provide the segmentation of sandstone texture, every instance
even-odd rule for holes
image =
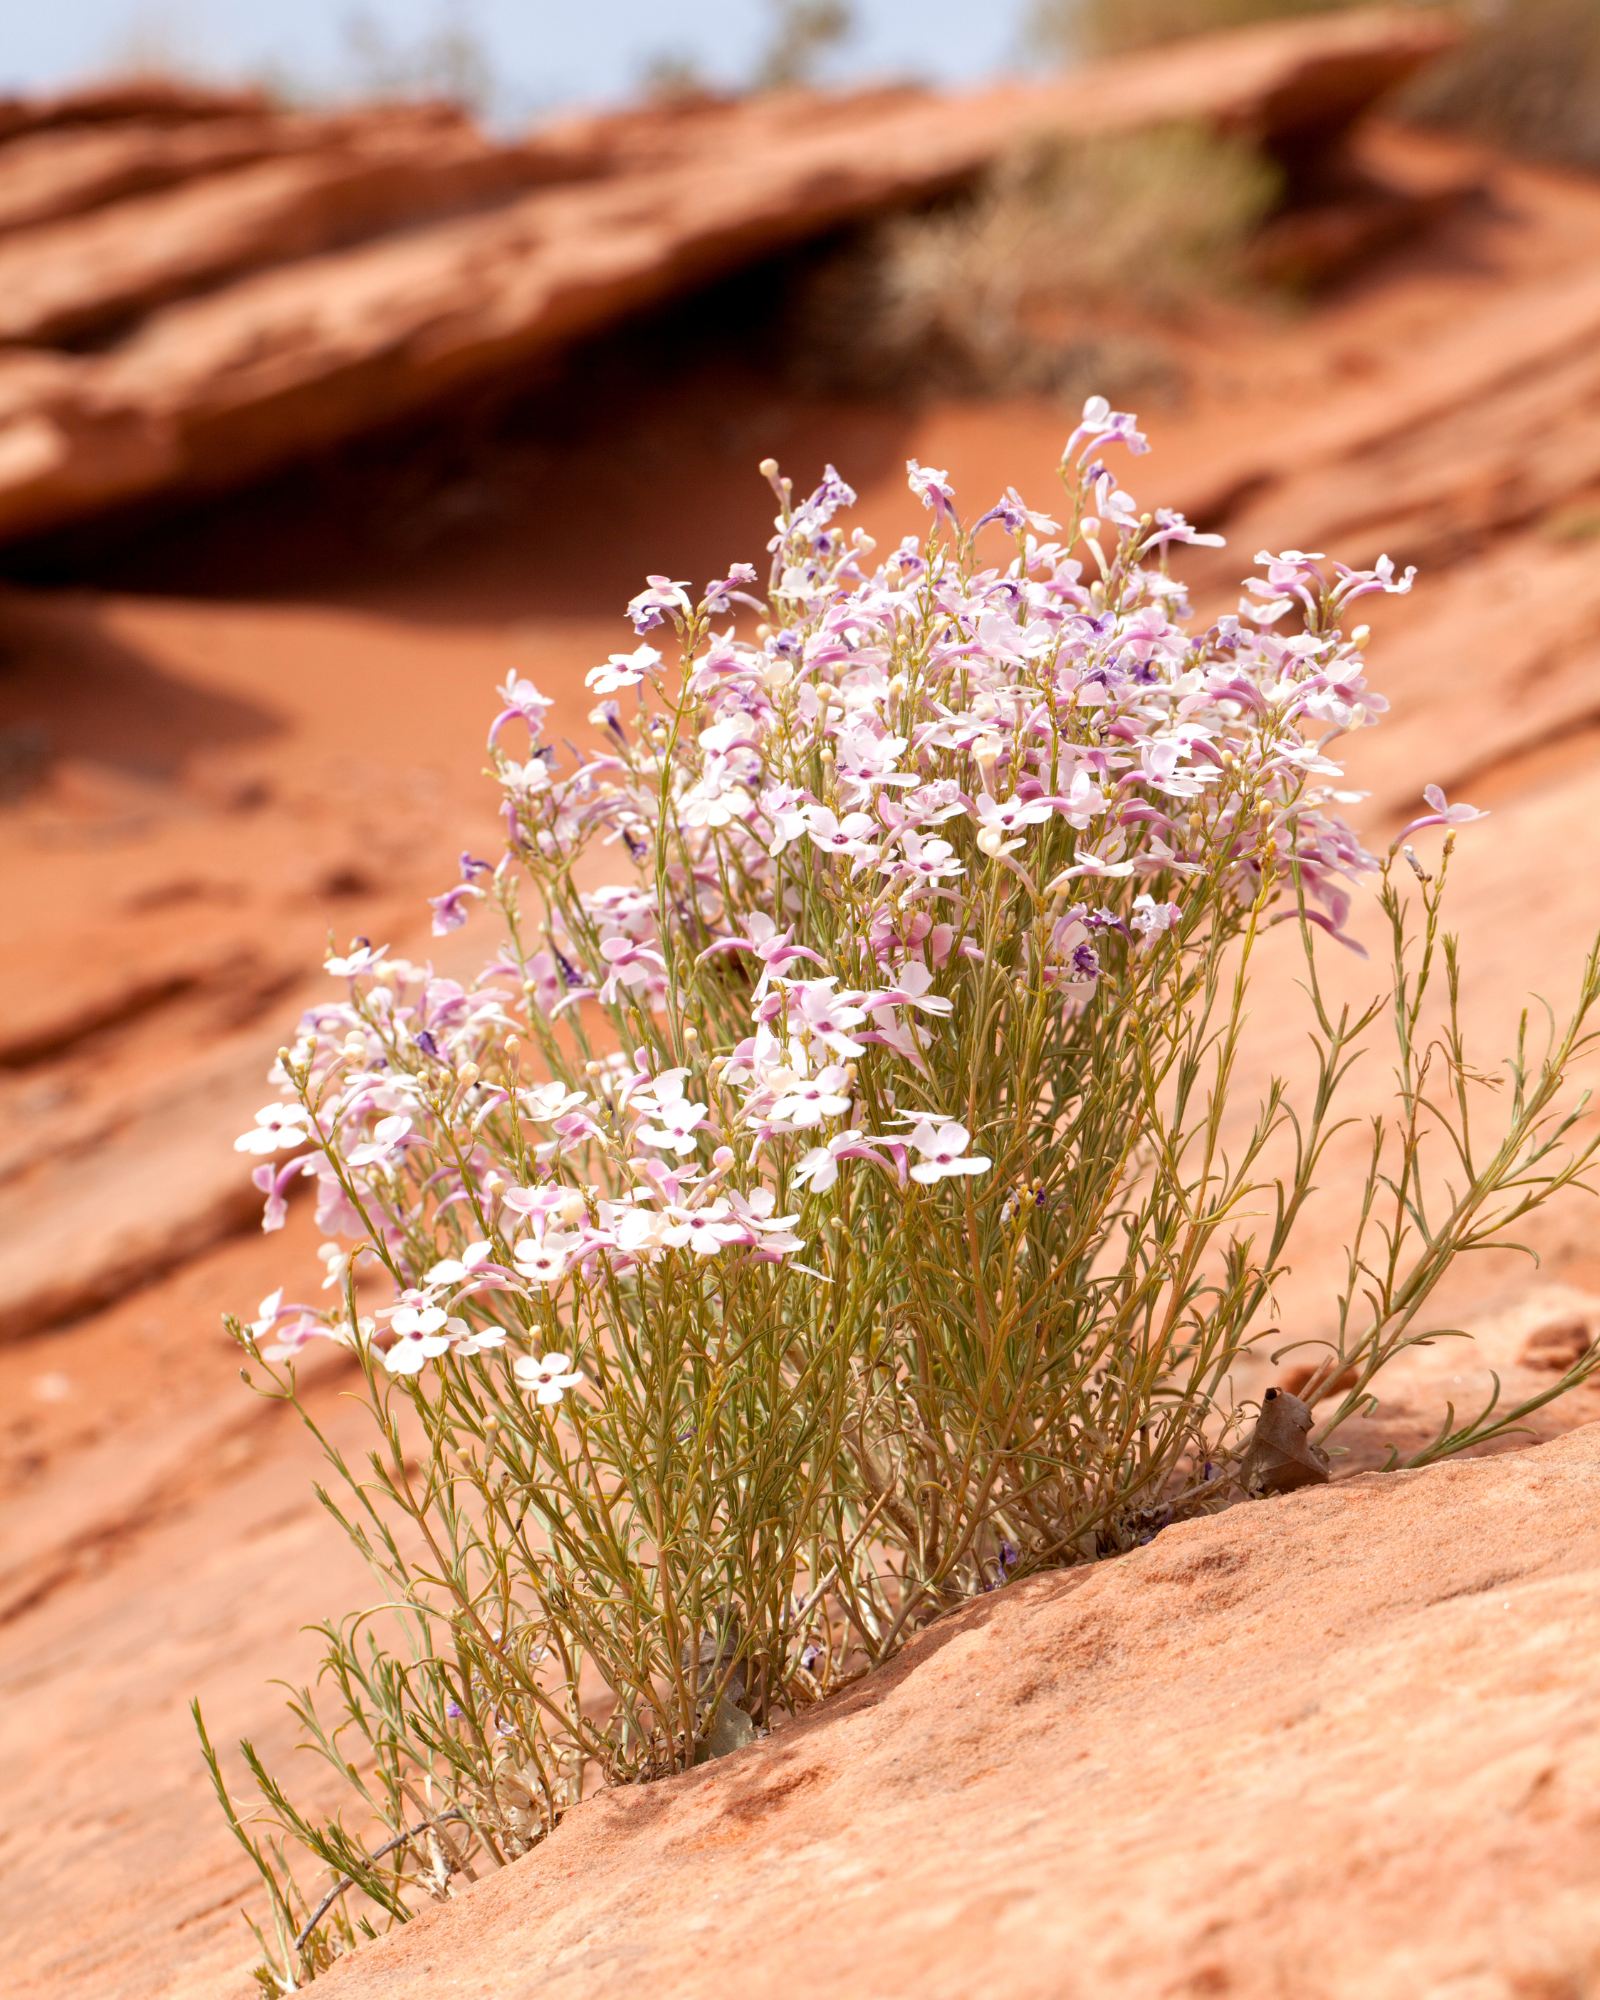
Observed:
[[[731,1990],[762,2000],[805,1987],[852,2000],[961,2000],[978,1991],[1035,2000],[1101,1995],[1349,1996],[1354,2000],[1590,1992],[1600,1960],[1600,1426],[1494,1461],[1359,1478],[1167,1530],[1152,1546],[1089,1571],[1022,1583],[940,1621],[889,1667],[741,1753],[673,1781],[604,1796],[574,1811],[545,1847],[327,1974],[329,2000],[394,2000],[444,1991],[496,2000]]]
[[[134,91],[122,120],[103,96],[74,124],[69,107],[15,108],[17,138],[0,145],[0,540],[24,537],[144,499],[228,486],[499,379],[644,305],[848,223],[953,186],[1029,136],[1126,131],[1180,117],[1247,134],[1306,172],[1366,107],[1449,41],[1442,22],[1383,11],[1274,25],[1080,73],[1056,83],[952,100],[909,89],[834,98],[796,92],[567,122],[516,146],[493,146],[444,111],[332,121],[240,115],[237,99],[219,100],[214,119],[161,120]]]
[[[494,795],[479,775],[495,683],[526,673],[554,700],[556,734],[587,735],[585,671],[630,638],[619,610],[649,570],[703,580],[765,546],[772,499],[753,468],[769,452],[806,483],[831,459],[862,492],[858,517],[883,542],[924,528],[904,460],[944,466],[974,512],[1011,483],[1046,507],[1070,413],[1043,402],[887,408],[819,402],[720,358],[671,371],[652,369],[536,434],[469,440],[432,463],[381,459],[237,498],[81,588],[0,592],[0,1796],[0,1934],[18,2000],[244,2000],[255,1884],[214,1810],[185,1709],[197,1694],[237,1788],[239,1735],[316,1797],[277,1686],[315,1673],[313,1622],[370,1601],[371,1581],[316,1504],[311,1441],[243,1388],[219,1323],[276,1287],[318,1298],[317,1236],[304,1203],[268,1238],[234,1137],[269,1094],[264,1071],[311,993],[327,936],[366,935],[463,975],[483,959],[487,932],[430,940],[424,899],[495,842]],[[1548,1406],[1492,1456],[1412,1474],[1379,1470],[1426,1444],[1448,1408],[1537,1394],[1600,1328],[1600,1258],[1592,1202],[1579,1197],[1531,1231],[1544,1267],[1496,1254],[1451,1282],[1435,1318],[1469,1335],[1412,1351],[1379,1378],[1377,1411],[1337,1433],[1333,1485],[1180,1529],[1103,1571],[1031,1582],[937,1625],[890,1671],[719,1767],[584,1807],[546,1851],[338,1971],[328,1991],[542,1993],[649,1980],[666,1992],[1385,1995],[1554,2000],[1600,1991],[1593,1664],[1600,1387]],[[1226,552],[1186,557],[1202,610],[1226,609],[1263,541],[1422,564],[1416,592],[1373,611],[1372,675],[1394,712],[1349,747],[1356,824],[1381,848],[1434,780],[1494,814],[1462,835],[1452,874],[1469,1031],[1487,1067],[1508,1049],[1530,990],[1563,1007],[1600,918],[1594,823],[1600,768],[1600,451],[1593,421],[1600,187],[1369,123],[1351,141],[1365,172],[1420,192],[1475,180],[1485,192],[1290,321],[1199,318],[1178,333],[1193,389],[1145,412],[1155,454],[1125,468],[1141,505],[1176,503],[1228,535]],[[412,252],[529,202],[612,201],[696,174],[735,182],[779,107],[759,104],[576,122],[543,135],[525,195],[177,297],[99,351],[12,347],[0,370],[112,370],[188,315],[232,313],[249,292]],[[367,145],[360,117],[298,153],[260,103],[146,94],[5,112],[12,149],[74,141],[79,176],[37,174],[0,241],[206,186],[171,157],[211,145],[219,176]],[[1282,1333],[1236,1386],[1304,1388],[1331,1327],[1358,1135],[1331,1155],[1281,1306]],[[1304,1012],[1281,931],[1263,954],[1241,1094],[1305,1068]],[[365,1422],[331,1356],[311,1396],[346,1451],[362,1449]],[[1391,1086],[1381,1049],[1352,1079],[1352,1111],[1380,1110]],[[1380,967],[1329,955],[1333,992],[1368,997]],[[405,112],[382,129],[426,131],[474,145],[444,114]],[[923,118],[926,100],[880,94],[873,117]]]

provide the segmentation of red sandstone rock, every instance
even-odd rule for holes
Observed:
[[[118,201],[93,212],[14,233],[0,242],[0,344],[50,345],[82,339],[143,316],[170,299],[209,290],[252,269],[286,263],[501,198],[546,178],[541,157],[491,145],[460,120],[379,118],[284,158],[211,171],[178,188]],[[0,150],[0,190],[4,187],[5,153]],[[219,128],[198,128],[214,138]]]
[[[295,121],[256,117],[204,121],[182,127],[148,120],[43,132],[10,141],[0,159],[0,232],[36,226],[182,182],[204,172],[215,172],[302,147]]]
[[[269,103],[264,93],[256,90],[211,90],[157,76],[135,76],[88,86],[47,99],[0,99],[0,142],[34,132],[145,119],[175,125],[263,113]]]
[[[524,149],[490,149],[461,135],[401,164],[314,157],[244,166],[0,240],[0,342],[49,343],[112,327],[182,295],[102,355],[10,357],[0,363],[0,538],[31,534],[146,495],[226,486],[427,407],[470,385],[498,377],[633,310],[796,242],[956,183],[1029,134],[1128,130],[1181,116],[1251,133],[1290,152],[1327,144],[1362,108],[1450,39],[1446,25],[1409,14],[1377,12],[1242,31],[1078,73],[1048,86],[946,100],[902,89],[834,100],[797,93],[564,126]],[[429,222],[439,212],[554,177],[587,175],[591,184],[521,195],[467,220]],[[346,249],[352,239],[404,223],[404,232]],[[0,213],[5,202],[5,149],[0,147]]]
[[[4,1183],[6,1231],[0,1246],[0,1343],[85,1315],[194,1257],[218,1240],[258,1225],[263,1201],[248,1177],[253,1164],[233,1151],[234,1134],[250,1129],[254,1111],[272,1095],[265,1078],[283,1035],[259,1030],[240,1044],[224,1044],[189,1062],[178,1076],[161,1075],[83,1120],[52,1119],[49,1149]]]

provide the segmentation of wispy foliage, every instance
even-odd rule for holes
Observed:
[[[1593,171],[1600,170],[1600,0],[1493,0],[1479,11],[1478,25],[1460,50],[1425,74],[1408,95],[1407,110],[1422,120],[1468,131],[1529,155]]]
[[[755,87],[765,89],[790,87],[813,83],[819,63],[832,51],[849,40],[856,27],[854,7],[846,0],[772,0],[770,39],[756,66]]]
[[[1043,53],[1065,59],[1121,53],[1185,37],[1251,25],[1286,17],[1348,10],[1369,0],[1037,0],[1029,24],[1030,39]]]

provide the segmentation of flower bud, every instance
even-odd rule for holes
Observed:
[[[463,1087],[470,1087],[478,1082],[481,1073],[479,1067],[476,1063],[470,1061],[461,1065],[458,1074],[458,1080]]]

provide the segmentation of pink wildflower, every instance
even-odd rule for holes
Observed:
[[[538,1404],[547,1407],[560,1403],[566,1390],[581,1384],[584,1378],[581,1372],[573,1368],[571,1356],[564,1352],[554,1351],[541,1358],[522,1356],[512,1365],[515,1378],[524,1389],[533,1393]]]
[[[911,1178],[923,1184],[932,1184],[947,1176],[962,1174],[972,1175],[986,1171],[992,1164],[987,1156],[969,1154],[970,1136],[964,1125],[948,1121],[937,1126],[924,1119],[916,1125],[910,1135],[909,1146],[924,1157],[920,1164],[910,1169]]]

